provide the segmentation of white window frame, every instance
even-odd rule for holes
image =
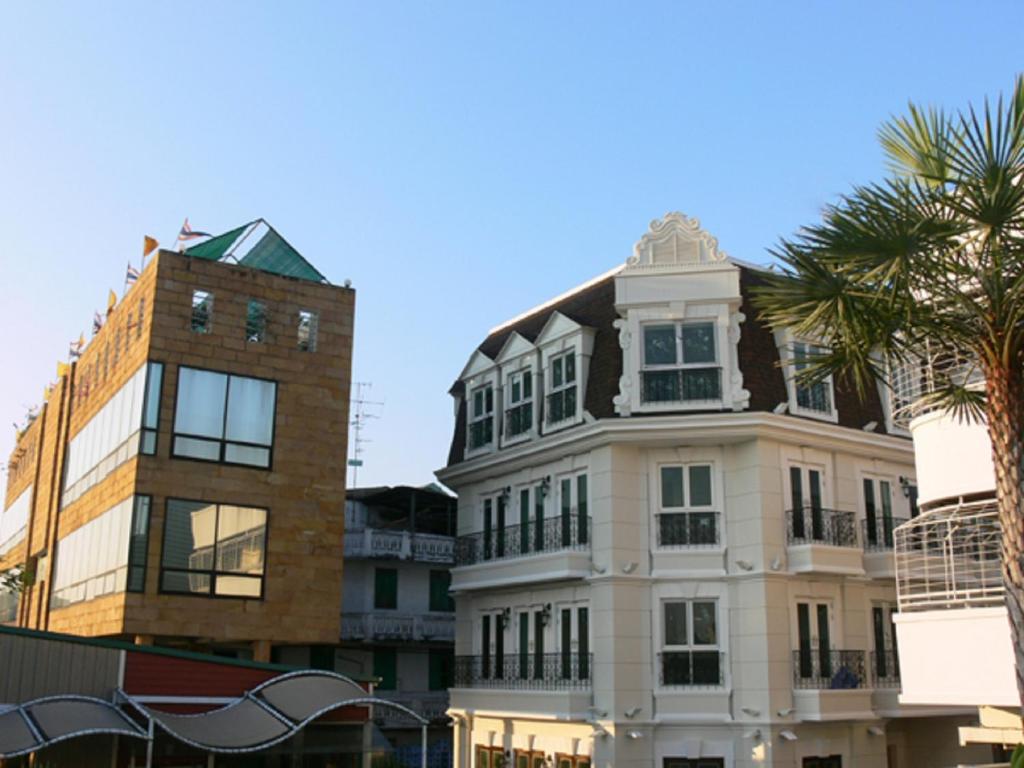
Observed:
[[[685,687],[714,688],[725,685],[726,677],[725,661],[722,655],[723,649],[722,615],[720,599],[716,596],[690,596],[688,597],[664,597],[659,602],[660,633],[658,637],[658,647],[661,658],[659,666],[663,666],[665,662],[664,654],[675,653],[714,652],[718,654],[719,674],[720,681],[714,684],[696,683],[684,684]],[[695,603],[709,603],[713,605],[715,640],[714,644],[694,643],[694,631],[693,608]],[[668,626],[666,606],[682,604],[686,606],[686,644],[668,643],[667,632]],[[657,669],[659,687],[675,687],[680,684],[666,683],[663,678],[663,669]]]
[[[533,435],[536,422],[537,407],[536,402],[533,366],[529,365],[507,373],[505,377],[505,391],[502,425],[502,442],[506,445],[528,439]],[[526,428],[514,434],[509,431],[509,413],[513,410],[526,405],[530,405],[530,417]],[[521,394],[518,399],[513,399],[513,393],[517,383]],[[528,397],[522,394],[528,384],[530,392]]]
[[[789,413],[830,423],[838,423],[838,411],[836,402],[834,381],[831,373],[819,383],[826,388],[830,409],[826,411],[799,406],[800,391],[807,388],[797,384],[796,374],[802,367],[798,361],[797,345],[816,347],[824,351],[828,351],[828,345],[816,338],[804,336],[796,337],[788,329],[776,333],[776,341],[785,374]]]
[[[721,357],[719,349],[719,332],[713,318],[688,318],[659,321],[650,321],[642,323],[640,327],[640,354],[641,358],[640,375],[640,397],[644,405],[662,406],[666,405],[685,406],[713,406],[721,403],[723,386]],[[685,372],[686,370],[714,369],[718,371],[718,398],[683,400],[681,389],[679,400],[645,400],[643,396],[644,384],[644,373]],[[710,361],[696,362],[687,362],[684,357],[683,331],[685,327],[709,326],[712,334],[712,348],[714,352],[714,359]],[[646,334],[650,329],[668,327],[673,329],[675,345],[675,361],[671,363],[648,363],[646,359]]]
[[[595,335],[594,329],[580,325],[556,311],[552,315],[535,342],[541,353],[541,367],[543,383],[543,408],[543,418],[540,422],[541,434],[550,434],[582,423],[584,419],[587,382]],[[566,391],[572,387],[576,388],[574,410],[556,422],[549,420],[549,402],[551,395]],[[553,362],[570,354],[574,355],[574,382],[566,385],[564,377],[561,385],[554,387]]]
[[[723,544],[722,522],[718,502],[716,463],[710,460],[695,460],[693,461],[681,461],[661,462],[657,464],[655,478],[656,492],[655,546],[659,549],[669,551],[684,549],[697,549],[720,548]],[[716,541],[708,543],[665,544],[661,542],[661,515],[686,515],[687,534],[689,538],[690,514],[712,514],[714,523]],[[690,468],[707,467],[709,471],[710,504],[705,505],[693,505],[690,490]],[[683,506],[664,506],[663,469],[680,469],[682,476]]]
[[[575,422],[580,409],[579,365],[575,348],[566,351],[551,355],[548,362],[548,385],[546,395],[545,421],[548,428],[555,429],[567,422]],[[550,402],[551,398],[557,395],[562,395],[564,409],[564,393],[575,388],[574,407],[571,413],[566,413],[563,409],[563,417],[556,421],[549,418],[551,413]],[[570,358],[573,362],[573,378],[570,382],[566,377],[566,362]],[[555,374],[556,366],[561,369],[561,384],[555,384]]]
[[[497,408],[497,392],[493,380],[488,379],[480,382],[468,390],[467,405],[467,419],[466,450],[467,454],[474,453],[481,453],[493,450],[496,444],[495,415]],[[485,422],[489,419],[491,423],[491,439],[474,447],[471,440],[472,429],[475,424]],[[475,414],[475,407],[476,395],[479,391],[483,394],[483,402],[484,412],[480,414]],[[487,412],[486,395],[488,388],[491,393],[491,409]]]

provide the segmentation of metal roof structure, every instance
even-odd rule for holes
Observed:
[[[264,218],[260,218],[188,248],[184,252],[185,256],[213,261],[226,261],[273,274],[321,283],[328,283],[327,279],[290,244]]]

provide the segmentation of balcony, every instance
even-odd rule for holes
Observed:
[[[518,654],[455,656],[454,685],[451,691],[451,705],[461,709],[519,711],[556,716],[562,718],[583,718],[592,702],[591,677],[593,666],[593,654],[559,653],[542,654]]]
[[[1004,599],[1001,565],[1001,532],[994,499],[933,509],[894,530],[896,579],[899,614],[894,618],[900,652],[901,704],[933,705],[1019,706],[1014,673],[1014,656]]]
[[[351,558],[397,559],[433,563],[441,563],[450,564],[454,562],[454,538],[447,536],[370,528],[347,531],[344,540],[344,557]]]
[[[570,514],[544,519],[541,524],[512,525],[458,537],[455,552],[456,567],[452,573],[452,589],[458,591],[541,581],[583,578],[590,574],[590,518],[582,515],[574,507]]]
[[[786,525],[788,557],[791,570],[798,572],[816,572],[864,575],[863,557],[858,540],[854,513],[811,506],[786,511]]]
[[[874,650],[870,654],[870,669],[873,688],[900,688],[900,674],[898,654],[890,650],[880,652]]]
[[[721,536],[721,513],[716,511],[658,512],[655,528],[656,546],[652,554],[654,570],[666,573],[686,571],[706,571],[718,573],[723,572],[723,552]]]
[[[861,650],[823,650],[809,649],[793,651],[793,665],[794,705],[798,717],[805,720],[820,721],[875,718],[872,708],[872,694],[866,666],[866,653]]]
[[[680,650],[660,652],[657,656],[658,686],[655,690],[658,711],[677,717],[705,717],[718,715],[724,718],[729,718],[731,693],[726,686],[726,653],[715,650]]]
[[[897,518],[882,516],[875,516],[861,521],[861,539],[864,551],[864,568],[868,575],[877,578],[893,578],[895,574],[894,559],[892,554],[894,546],[894,531],[897,526],[907,522],[907,518]]]
[[[370,642],[381,641],[425,641],[454,643],[454,613],[402,614],[394,614],[378,611],[373,613],[343,613],[341,617],[341,640]]]
[[[659,370],[641,370],[641,400],[644,405],[697,405],[720,402],[722,398],[721,367],[694,367],[690,368]]]

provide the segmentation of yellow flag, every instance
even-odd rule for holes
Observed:
[[[68,374],[70,370],[70,366],[66,363],[62,362],[57,362],[57,374],[58,378],[61,378]]]
[[[143,259],[159,247],[159,244],[157,240],[147,235],[144,238]]]
[[[117,302],[117,296],[115,292],[111,289],[109,292],[107,309],[108,313],[113,310]]]
[[[44,387],[43,394],[43,402],[47,402],[51,394],[52,390],[52,385],[48,385]]]

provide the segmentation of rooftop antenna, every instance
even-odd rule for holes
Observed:
[[[353,382],[355,390],[355,395],[350,402],[350,408],[354,411],[350,423],[353,433],[351,457],[347,462],[348,466],[352,468],[352,479],[350,488],[358,488],[358,470],[363,464],[362,456],[364,444],[372,441],[362,436],[363,429],[365,429],[367,420],[381,418],[378,414],[368,412],[367,408],[381,407],[385,404],[381,401],[372,401],[365,398],[365,391],[372,387],[372,382]]]

